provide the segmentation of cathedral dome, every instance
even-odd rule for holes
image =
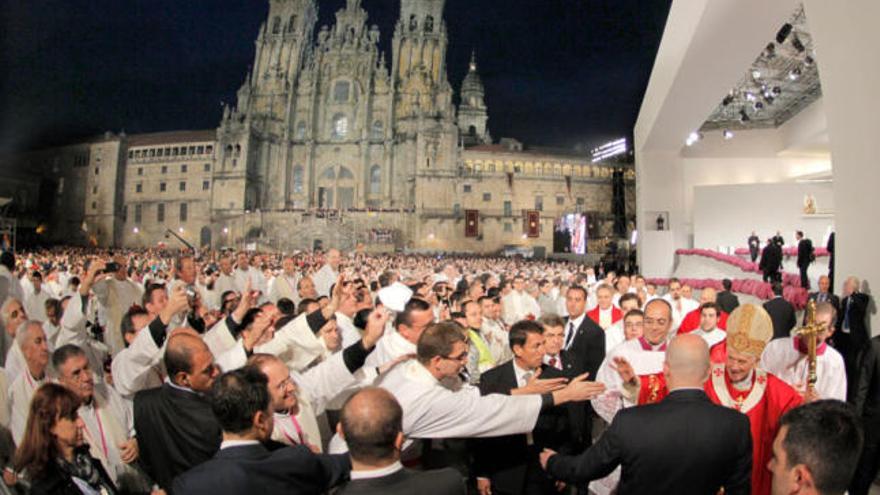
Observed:
[[[462,83],[462,87],[461,91],[462,97],[466,100],[468,100],[470,96],[476,96],[482,98],[484,91],[484,86],[478,73],[474,55],[472,54],[471,63],[470,61],[469,71]]]

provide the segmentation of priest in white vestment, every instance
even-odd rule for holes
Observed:
[[[816,368],[817,380],[814,394],[806,393],[809,371],[808,347],[806,339],[799,336],[781,338],[773,340],[766,346],[762,355],[760,367],[784,381],[803,394],[806,402],[821,399],[829,399],[846,400],[847,380],[843,358],[837,350],[827,344],[826,340],[833,334],[836,311],[832,305],[826,302],[817,304],[816,315],[816,322],[826,327],[817,337],[817,357]]]
[[[339,250],[335,249],[329,249],[326,254],[325,263],[312,277],[318,296],[330,296],[330,291],[332,287],[337,281],[341,264],[341,254]]]
[[[143,289],[127,277],[127,264],[124,256],[117,256],[114,260],[118,268],[114,273],[105,275],[99,272],[96,266],[103,270],[105,264],[95,259],[90,266],[89,271],[96,280],[92,286],[92,290],[97,298],[99,305],[99,311],[104,317],[105,330],[104,335],[104,341],[114,356],[123,349],[124,345],[120,329],[121,318],[132,305],[141,303]]]
[[[47,379],[46,373],[49,362],[48,344],[41,323],[34,320],[28,320],[18,329],[15,340],[16,346],[21,349],[25,365],[18,376],[12,382],[9,392],[11,411],[11,422],[10,429],[17,446],[21,443],[25,430],[31,400],[35,392]]]

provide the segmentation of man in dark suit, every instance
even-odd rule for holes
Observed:
[[[772,238],[773,244],[781,248],[784,246],[785,242],[783,237],[782,236],[780,231],[777,231],[776,235]]]
[[[710,364],[708,347],[701,336],[687,334],[676,337],[668,347],[663,369],[670,394],[659,403],[623,409],[615,417],[610,426],[594,446],[578,456],[565,456],[546,449],[541,455],[541,463],[554,479],[581,484],[607,476],[619,465],[623,469],[617,493],[621,495],[650,493],[655,494],[717,494],[722,487],[727,495],[748,494],[751,488],[752,451],[749,419],[738,411],[713,404],[703,390],[703,384],[709,376]]]
[[[834,284],[834,273],[835,253],[834,255],[835,247],[835,233],[831,232],[826,244],[826,248],[829,254],[828,276],[829,276],[832,290],[833,292]]]
[[[772,285],[773,298],[763,304],[763,308],[767,311],[770,316],[773,323],[773,339],[790,337],[790,333],[797,323],[794,307],[782,297],[783,291],[782,285],[775,281]]]
[[[850,495],[867,495],[880,467],[880,335],[871,339],[861,364],[859,373],[858,382],[855,386],[854,403],[856,412],[862,420],[865,435],[863,448],[849,491]]]
[[[753,263],[756,261],[760,251],[760,239],[753,230],[751,235],[748,239],[748,244],[751,260]]]
[[[337,495],[464,495],[466,491],[462,477],[456,470],[449,468],[431,471],[414,471],[404,468],[400,461],[400,450],[404,441],[402,430],[402,409],[392,394],[382,388],[367,387],[348,399],[341,412],[341,419],[336,431],[346,440],[352,465],[350,476],[351,480],[337,491]]]
[[[570,379],[588,372],[590,377],[595,377],[605,357],[605,333],[600,326],[586,315],[587,292],[582,286],[571,286],[566,293],[566,308],[569,315],[566,322],[563,347],[561,353],[564,375]],[[576,444],[583,448],[591,444],[593,409],[588,401],[583,407],[577,407],[584,416],[573,418],[572,431]]]
[[[558,493],[554,483],[548,479],[538,463],[538,455],[543,447],[564,452],[580,452],[573,449],[569,440],[569,405],[583,409],[583,404],[571,403],[559,408],[548,409],[542,413],[532,433],[474,440],[474,471],[477,477],[479,494],[537,495]],[[543,363],[544,351],[543,325],[533,321],[521,321],[512,326],[508,334],[510,346],[515,358],[482,374],[479,386],[481,395],[496,393],[510,395],[515,390],[525,390],[539,377],[538,381],[553,385],[555,379],[562,376],[560,371]]]
[[[134,397],[134,424],[138,440],[141,463],[148,475],[163,488],[168,489],[174,477],[212,457],[220,446],[221,431],[206,397],[218,372],[212,354],[202,339],[193,333],[179,333],[169,339],[164,358],[169,381],[159,387],[139,392]],[[143,330],[152,332],[152,323],[150,328]]]
[[[273,414],[270,409],[268,379],[254,366],[226,373],[216,380],[212,392],[211,407],[223,432],[223,441],[217,454],[211,459],[187,471],[174,480],[172,494],[213,495],[256,493],[263,495],[300,494],[320,494],[337,485],[348,476],[351,466],[346,456],[315,455],[307,446],[279,446],[271,452],[263,443],[269,440],[273,427]]]
[[[800,280],[802,288],[809,290],[810,286],[808,274],[809,265],[814,261],[815,257],[813,245],[811,240],[804,237],[803,231],[796,231],[796,238],[798,241],[798,248],[797,263],[800,273]]]
[[[843,293],[844,297],[840,304],[840,312],[836,321],[836,330],[832,338],[834,345],[844,359],[848,383],[857,383],[859,366],[864,352],[868,347],[870,336],[867,326],[867,313],[870,302],[870,297],[860,292],[860,280],[855,277],[848,277],[844,283]],[[849,401],[854,397],[855,387],[850,387],[847,394]]]
[[[823,275],[818,278],[818,291],[809,293],[808,301],[815,301],[816,303],[829,302],[834,308],[839,316],[841,310],[840,305],[840,298],[831,292],[831,282],[829,276]]]
[[[759,269],[763,272],[763,282],[775,282],[779,277],[779,272],[782,262],[782,248],[770,239],[768,239],[767,243],[762,252],[761,259],[759,263]]]
[[[732,287],[732,283],[730,279],[723,279],[722,284],[724,290],[718,293],[716,297],[716,302],[723,312],[729,314],[739,306],[739,301],[737,296],[731,291]]]

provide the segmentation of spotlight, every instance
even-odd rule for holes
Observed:
[[[432,240],[436,237],[435,236],[433,233],[429,233],[428,235],[428,239],[431,240]]]
[[[780,44],[784,43],[784,42],[791,32],[793,27],[790,23],[785,23],[780,29],[777,33],[775,38],[777,43]]]
[[[178,232],[182,234],[184,232],[184,228],[183,227],[179,227],[178,230]]]
[[[788,77],[790,80],[794,81],[798,79],[801,76],[802,72],[800,68],[795,68],[789,72]]]
[[[781,93],[781,87],[777,86],[774,86],[771,91],[771,94],[774,96],[779,96]]]
[[[792,45],[799,53],[803,53],[804,52],[806,48],[805,47],[797,35],[794,35],[792,39]]]
[[[756,97],[754,93],[750,92],[746,92],[745,95],[747,101],[752,102],[756,101],[757,98]]]
[[[697,131],[693,131],[695,132],[690,133],[685,142],[686,146],[691,146],[702,139],[703,138],[703,134]]]
[[[139,233],[139,229],[138,227],[134,227],[132,230],[132,231],[134,234],[138,234]]]
[[[722,133],[723,137],[725,140],[729,140],[733,138],[734,136],[733,132],[728,129],[724,129]]]
[[[228,227],[224,227],[222,231],[223,235],[228,234],[229,230]]]
[[[753,107],[756,112],[762,110],[764,107],[764,103],[759,101],[756,101],[753,105]]]
[[[741,123],[745,123],[749,121],[750,121],[750,119],[745,109],[746,108],[741,108],[740,113],[740,119],[739,119]]]
[[[757,69],[753,69],[751,73],[753,79],[758,80],[761,78],[761,71]]]
[[[804,59],[804,65],[807,66],[811,66],[814,64],[814,60],[811,56],[807,55]]]

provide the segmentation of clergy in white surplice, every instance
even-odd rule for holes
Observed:
[[[15,443],[19,446],[24,435],[31,400],[35,392],[47,379],[46,373],[49,361],[48,343],[40,321],[30,320],[21,325],[16,333],[15,346],[20,350],[24,361],[24,365],[18,376],[13,379],[9,391],[9,399],[11,410],[11,422],[10,427]]]

